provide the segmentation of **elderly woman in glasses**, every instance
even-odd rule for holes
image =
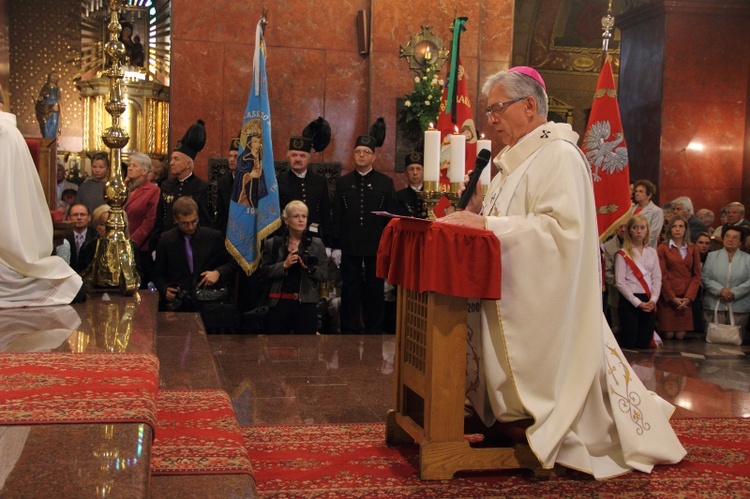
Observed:
[[[267,332],[277,334],[314,334],[318,328],[317,305],[320,299],[318,284],[327,280],[327,258],[324,244],[321,239],[307,232],[308,207],[302,202],[295,199],[286,205],[281,216],[286,227],[283,234],[265,240],[259,277],[269,285],[268,304],[271,308],[268,315]]]
[[[718,309],[717,317],[720,323],[728,324],[730,307],[734,318],[734,322],[744,330],[750,316],[750,255],[740,250],[742,239],[742,233],[739,228],[730,227],[724,230],[723,249],[709,253],[702,271],[702,280],[705,292],[703,301],[704,319],[706,324],[714,321],[714,310]]]

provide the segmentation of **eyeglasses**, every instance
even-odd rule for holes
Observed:
[[[518,102],[527,98],[528,97],[521,97],[503,102],[498,102],[492,104],[486,108],[486,114],[488,117],[491,115],[497,116],[507,107],[514,103]]]
[[[359,150],[355,150],[354,153],[356,155],[364,155],[368,156],[374,154],[374,152],[368,149],[361,149]]]
[[[195,226],[199,223],[199,219],[196,219],[192,221],[177,222],[177,225],[181,228],[185,228]]]

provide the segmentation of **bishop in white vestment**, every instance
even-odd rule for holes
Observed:
[[[501,242],[502,274],[502,300],[482,302],[480,362],[486,385],[484,407],[476,407],[485,424],[533,419],[525,434],[531,448],[543,466],[550,469],[556,463],[591,474],[600,479],[616,476],[634,469],[649,473],[655,464],[678,463],[686,453],[668,422],[674,407],[643,386],[622,354],[602,314],[601,273],[595,205],[589,166],[576,144],[578,136],[569,125],[546,122],[547,98],[542,77],[533,68],[519,67],[491,76],[483,89],[489,101],[488,120],[507,146],[494,160],[499,169],[483,199],[479,186],[466,211],[453,213],[441,221],[490,229]]]
[[[53,248],[53,226],[38,174],[27,145],[16,125],[16,116],[0,109],[0,212],[4,218],[0,228],[0,308],[32,306],[62,305],[71,303],[82,286],[82,280],[62,258],[51,255]]]

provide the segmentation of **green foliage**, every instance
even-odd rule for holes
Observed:
[[[407,123],[416,121],[420,126],[423,131],[428,129],[430,123],[436,124],[439,112],[441,95],[444,83],[443,80],[439,80],[435,68],[427,65],[424,76],[414,76],[414,86],[412,92],[404,96],[405,100],[401,115],[401,119]]]

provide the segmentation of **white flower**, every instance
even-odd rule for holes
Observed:
[[[420,81],[420,80],[419,76],[415,76],[414,79],[415,83],[419,83]]]
[[[404,102],[404,106],[406,107],[410,107],[411,106],[411,102],[408,100]]]
[[[443,79],[440,79],[438,83],[441,85],[439,86],[444,86],[444,84],[445,84]]]
[[[428,101],[424,101],[425,106],[426,105],[428,105],[431,103]]]
[[[427,76],[423,76],[422,79],[422,80],[426,81],[427,80]]]
[[[433,97],[431,94],[427,96],[428,100],[431,100]]]

